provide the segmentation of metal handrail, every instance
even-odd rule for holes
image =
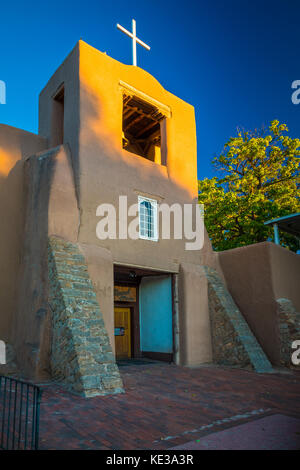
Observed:
[[[42,390],[37,385],[17,379],[5,376],[0,376],[0,448],[5,450],[26,449],[37,450],[39,445],[39,430],[40,408],[42,394]]]

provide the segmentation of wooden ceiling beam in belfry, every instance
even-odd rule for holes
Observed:
[[[141,114],[135,118],[126,125],[126,129],[123,129],[126,131],[134,125],[139,122],[143,119],[144,119],[144,115],[142,114]]]
[[[131,100],[132,96],[128,95],[124,95],[123,98],[123,106],[124,106]]]
[[[152,121],[149,125],[142,129],[136,134],[136,138],[137,138],[148,131],[149,130],[153,127],[157,125],[158,124],[160,124],[156,121]]]
[[[128,108],[128,109],[124,111],[123,116],[123,121],[127,119],[132,115],[137,112],[136,111],[136,110],[132,108]]]
[[[143,114],[144,114],[139,108],[135,107],[127,106],[123,113],[123,118],[126,119],[131,115],[134,113]]]
[[[125,118],[125,113],[127,113],[130,111],[128,110],[133,110],[138,113],[143,115],[143,116],[156,122],[160,122],[165,116],[162,114],[158,112],[158,116],[154,116],[150,114],[145,113],[143,110],[137,107],[132,107],[129,105],[127,105],[126,108],[123,113],[123,119],[127,119],[128,117],[128,115],[127,114]]]
[[[148,139],[152,140],[157,139],[155,138],[160,137],[160,129],[159,129],[148,137],[150,138]]]
[[[141,143],[133,141],[135,140],[133,139],[134,140],[130,140],[129,145],[134,146],[139,153],[139,154],[144,155],[144,151],[141,145]]]
[[[152,144],[151,140],[149,143],[148,141],[146,145],[145,146],[144,151],[144,155],[146,156],[148,152],[149,151]]]
[[[160,135],[159,133],[155,133],[148,138],[144,139],[137,139],[130,134],[131,133],[126,132],[126,134],[123,133],[123,138],[126,142],[126,146],[130,144],[133,145],[138,145],[145,144],[151,146],[152,144],[156,144],[160,142]]]
[[[125,134],[123,131],[123,138],[129,142],[133,144],[138,143],[144,143],[149,141],[149,139],[137,139],[128,132],[126,130]]]

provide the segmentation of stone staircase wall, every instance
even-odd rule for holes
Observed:
[[[49,278],[49,304],[52,314],[52,339],[51,366],[52,378],[60,382],[76,393],[86,397],[119,393],[124,391],[122,381],[112,351],[105,325],[88,271],[84,257],[76,245],[56,237],[50,237],[48,248]]]
[[[271,364],[251,331],[249,327],[217,272],[212,268],[205,266],[204,269],[208,283],[208,290],[212,337],[213,357],[214,362],[223,365],[235,366],[252,370],[262,373],[273,371]]]

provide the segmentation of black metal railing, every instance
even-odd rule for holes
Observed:
[[[40,405],[42,392],[38,386],[16,379],[4,376],[0,376],[0,449],[10,450],[17,449],[27,449],[34,450],[38,449],[39,441],[39,419]]]

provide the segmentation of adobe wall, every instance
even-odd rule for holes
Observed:
[[[80,174],[79,201],[81,212],[79,241],[86,246],[100,246],[110,252],[114,263],[147,268],[178,273],[180,331],[179,336],[180,343],[179,362],[186,365],[194,365],[212,361],[210,324],[207,297],[207,283],[198,271],[200,263],[217,267],[217,261],[206,233],[204,247],[199,251],[187,251],[184,246],[185,240],[165,240],[161,239],[157,242],[142,240],[99,240],[96,236],[95,229],[99,219],[95,216],[98,205],[105,202],[113,203],[117,210],[119,195],[128,195],[128,206],[137,202],[139,194],[156,198],[161,203],[197,203],[198,192],[197,179],[197,156],[194,108],[164,89],[155,78],[140,68],[125,65],[120,63],[80,41],[79,45],[80,65],[80,122],[79,167]],[[122,148],[122,83],[125,83],[171,109],[171,118],[166,118],[166,166],[157,164],[127,151]],[[110,303],[112,324],[108,323],[109,333],[113,337],[113,302]],[[106,303],[109,310],[106,294],[102,291],[100,305]]]
[[[282,298],[291,300],[299,312],[300,296],[299,286],[300,274],[300,256],[282,247],[269,242],[265,242],[218,253],[220,263],[229,291],[245,318],[252,331],[273,365],[280,365],[280,337],[278,317],[278,308],[277,299]]]
[[[99,204],[107,202],[118,208],[119,195],[128,195],[128,206],[137,202],[139,194],[155,197],[160,202],[171,204],[175,202],[184,203],[195,203],[197,199],[196,135],[194,111],[193,107],[168,92],[148,73],[137,67],[124,65],[80,41],[79,45],[80,67],[79,71],[80,85],[80,136],[78,170],[80,174],[79,201],[81,212],[79,239],[81,243],[101,246],[111,251],[115,263],[133,265],[178,272],[180,262],[184,260],[193,263],[201,262],[201,253],[185,251],[183,240],[160,240],[156,243],[143,240],[99,240],[96,235],[96,225],[100,219],[96,217],[96,210]],[[121,82],[125,82],[171,109],[172,117],[166,120],[167,132],[167,166],[160,165],[122,149],[122,96]]]
[[[270,260],[272,275],[274,293],[275,299],[286,298],[291,301],[298,312],[300,312],[300,256],[280,246],[270,243],[269,248]]]
[[[53,126],[55,126],[55,114],[53,104],[53,98],[62,85],[64,85],[64,134],[63,143],[68,144],[71,152],[72,168],[75,183],[78,184],[79,174],[77,170],[79,140],[79,76],[78,72],[79,66],[79,48],[77,44],[55,72],[41,92],[39,96],[39,135],[47,139],[49,150],[57,145],[53,131]]]
[[[185,240],[160,240],[156,242],[144,240],[99,240],[96,235],[96,227],[99,219],[96,215],[97,206],[102,203],[112,203],[118,209],[119,195],[128,195],[128,206],[137,203],[139,194],[155,198],[160,202],[171,204],[175,202],[197,204],[197,158],[194,108],[164,89],[155,78],[140,68],[124,65],[81,41],[50,80],[40,96],[40,134],[51,140],[51,100],[60,85],[65,84],[65,129],[64,142],[70,144],[73,171],[79,215],[77,242],[86,256],[89,272],[94,285],[109,335],[113,345],[113,263],[155,269],[179,274],[179,283],[185,290],[181,315],[185,323],[182,344],[182,356],[186,362],[199,363],[211,359],[209,316],[205,286],[198,293],[193,286],[197,284],[198,277],[195,268],[180,269],[182,263],[193,266],[204,264],[216,267],[218,262],[206,233],[204,248],[199,251],[186,251],[184,246]],[[122,83],[126,83],[171,109],[171,118],[166,120],[166,166],[157,164],[127,151],[122,148]],[[193,352],[186,351],[189,336],[198,335]],[[208,326],[201,331],[194,332],[195,323],[200,327],[203,322]]]
[[[68,145],[64,145],[38,153],[25,160],[23,174],[24,180],[22,197],[24,201],[24,225],[18,279],[17,303],[15,307],[12,341],[15,349],[17,362],[22,368],[23,376],[39,380],[47,380],[51,375],[51,353],[53,333],[52,329],[54,316],[49,302],[48,251],[48,241],[53,236],[60,240],[73,243],[76,250],[80,250],[87,262],[90,275],[98,302],[101,306],[101,312],[112,348],[114,347],[113,336],[113,315],[111,315],[113,303],[113,265],[111,255],[99,247],[86,246],[77,244],[80,215],[77,202],[70,150]]]
[[[11,332],[13,317],[16,307],[17,294],[16,293],[18,272],[20,264],[21,249],[24,236],[24,216],[25,208],[23,196],[23,163],[25,158],[40,151],[47,146],[46,140],[34,134],[6,125],[0,124],[0,218],[1,222],[0,239],[0,303],[1,307],[0,320],[0,338],[9,343],[11,342]]]
[[[18,303],[14,320],[13,335],[13,344],[16,350],[17,360],[22,366],[24,375],[33,376],[40,379],[49,377],[49,359],[51,339],[51,314],[48,301],[48,266],[47,262],[48,238],[51,234],[62,237],[70,241],[76,241],[79,217],[74,185],[71,160],[68,146],[61,146],[42,152],[26,159],[24,166],[24,186],[23,190],[24,208],[24,231],[20,262],[18,293]]]
[[[196,366],[203,363],[213,362],[212,349],[211,330],[209,310],[208,287],[207,279],[202,266],[182,262],[178,278],[179,302],[179,340],[180,344],[179,357],[179,361],[181,365]]]

